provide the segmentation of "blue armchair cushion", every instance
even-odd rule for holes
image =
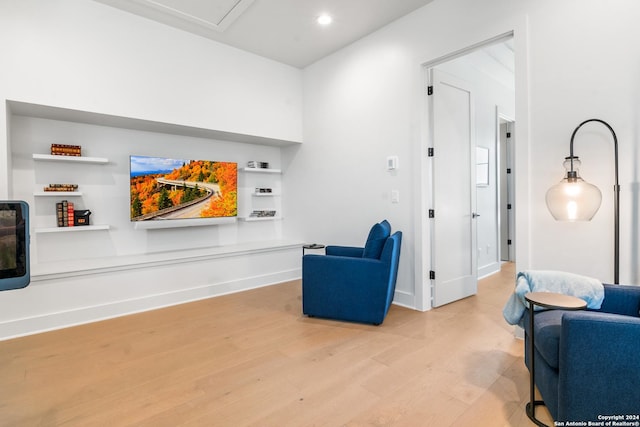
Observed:
[[[638,296],[638,286],[618,285],[613,285],[605,284],[605,298],[599,311],[609,313],[631,316],[636,317],[640,317],[640,299]]]
[[[559,367],[559,343],[561,328],[562,316],[568,311],[562,310],[547,310],[549,311],[536,312],[534,325],[536,341],[536,349],[545,360],[548,365],[556,369]],[[529,312],[525,313],[525,324],[527,328],[529,323]]]
[[[331,246],[326,246],[325,251],[325,255],[342,256],[356,258],[362,258],[363,254],[364,248],[360,247],[336,246],[329,245]]]
[[[380,223],[375,224],[370,230],[362,255],[363,258],[379,259],[386,241],[390,234],[391,228],[389,222],[385,220]]]

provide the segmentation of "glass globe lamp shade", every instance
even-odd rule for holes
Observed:
[[[602,195],[599,189],[595,186],[584,181],[579,175],[580,160],[576,157],[565,159],[564,166],[567,172],[563,180],[549,189],[546,194],[546,203],[549,210],[552,215],[556,220],[573,222],[578,221],[590,221],[599,209],[602,199]]]

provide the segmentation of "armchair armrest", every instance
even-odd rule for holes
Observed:
[[[339,246],[326,246],[325,251],[326,255],[342,256],[349,257],[362,258],[364,252],[364,248],[359,247]]]
[[[598,415],[612,414],[621,415],[638,415],[640,394],[640,318],[613,314],[585,312],[568,312],[563,315],[560,339],[559,356],[559,391],[558,414],[560,420],[589,421],[598,421]]]
[[[604,299],[601,307],[598,311],[609,313],[626,315],[638,317],[640,309],[640,286],[616,285],[605,284],[604,287],[605,290]]]

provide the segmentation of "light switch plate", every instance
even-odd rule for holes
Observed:
[[[388,157],[387,158],[387,170],[390,171],[398,169],[398,157],[396,156],[390,156]]]

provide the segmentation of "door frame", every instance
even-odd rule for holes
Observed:
[[[430,249],[431,240],[430,225],[428,214],[429,204],[432,199],[431,189],[433,184],[430,165],[431,160],[427,156],[427,151],[430,146],[430,128],[427,95],[428,70],[440,64],[465,55],[475,50],[513,37],[515,49],[516,113],[517,118],[516,125],[518,140],[518,148],[514,147],[514,164],[516,171],[514,192],[519,208],[516,213],[515,225],[516,233],[516,271],[530,268],[530,252],[529,245],[531,234],[529,222],[529,202],[530,198],[528,157],[530,136],[529,123],[528,88],[528,23],[526,15],[515,18],[510,30],[498,34],[498,35],[422,63],[421,100],[422,111],[420,125],[421,138],[416,146],[416,177],[414,221],[415,237],[414,257],[415,261],[415,293],[414,308],[423,311],[430,310],[432,306],[431,281],[429,275],[431,254]]]
[[[500,184],[497,187],[497,204],[496,208],[498,211],[498,230],[498,262],[503,262],[502,255],[502,245],[503,241],[502,236],[502,222],[503,218],[502,211],[503,202],[502,197],[503,192],[502,183],[502,172],[506,173],[505,169],[508,165],[513,169],[512,182],[510,187],[508,177],[503,185],[505,185],[504,192],[507,196],[511,195],[513,207],[517,209],[515,202],[515,193],[513,185],[515,174],[514,156],[515,144],[512,143],[510,150],[505,147],[507,164],[501,164],[503,146],[501,134],[501,125],[503,122],[508,124],[509,130],[515,134],[515,118],[505,114],[500,106],[496,106],[496,155],[497,159],[496,163],[498,168],[497,179]],[[515,219],[512,220],[514,214],[507,213],[506,217],[507,223],[508,234],[512,236],[512,225],[515,232]],[[509,261],[515,261],[515,245],[507,250]],[[514,139],[517,138],[517,134]]]

